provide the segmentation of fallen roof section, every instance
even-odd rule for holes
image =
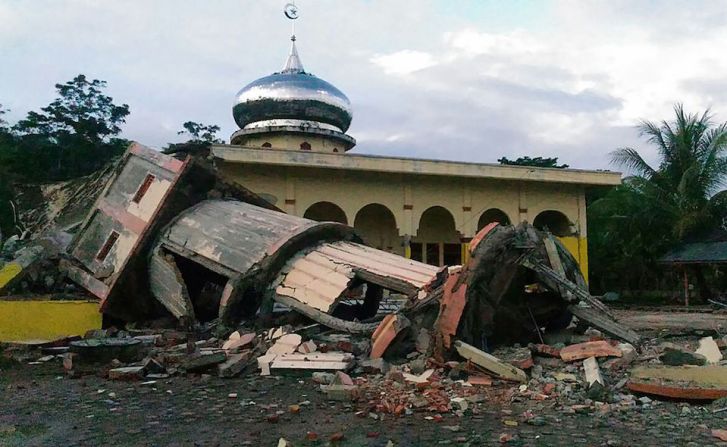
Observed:
[[[170,294],[170,288],[152,279],[152,294],[173,313],[181,314],[180,309],[191,310],[184,290],[193,289],[192,305],[206,286],[192,283],[217,281],[218,316],[227,321],[234,320],[245,311],[240,305],[253,313],[261,303],[259,299],[261,287],[276,275],[280,267],[300,250],[321,241],[330,240],[351,239],[355,237],[351,228],[337,223],[313,221],[262,208],[243,202],[228,200],[207,200],[183,212],[160,233],[153,251],[155,259],[152,265],[165,266],[160,258],[170,254],[170,261],[179,269],[184,284]]]

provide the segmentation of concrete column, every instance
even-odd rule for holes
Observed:
[[[520,183],[518,190],[518,218],[517,222],[512,223],[516,224],[527,221],[532,224],[532,222],[529,218],[528,208],[527,191],[527,186],[522,183]]]
[[[404,220],[401,225],[400,232],[406,235],[416,235],[417,225],[414,221],[413,212],[413,198],[411,185],[405,184],[403,188],[403,212]]]
[[[289,169],[286,169],[285,177],[286,187],[284,207],[285,212],[289,214],[298,216],[296,203],[295,186],[295,178]]]
[[[467,238],[473,237],[476,231],[476,227],[477,223],[472,211],[472,195],[469,187],[465,186],[463,189],[463,201],[462,206],[463,218],[462,222],[463,222],[462,228],[458,229],[462,237]]]
[[[577,198],[578,214],[576,224],[577,229],[579,238],[585,240],[587,237],[587,213],[585,193],[585,189],[582,188],[577,194]]]

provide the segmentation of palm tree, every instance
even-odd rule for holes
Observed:
[[[656,262],[660,257],[679,243],[686,239],[715,230],[727,214],[727,193],[721,190],[727,179],[727,124],[715,125],[708,111],[700,115],[686,114],[681,103],[674,106],[676,120],[657,123],[645,121],[639,125],[640,134],[656,147],[660,159],[658,167],[651,167],[635,148],[625,147],[612,152],[612,163],[625,169],[629,175],[619,187],[613,189],[589,206],[589,239],[593,284],[604,291],[619,286],[630,289],[661,288],[666,278]]]
[[[672,229],[672,235],[678,242],[693,234],[713,229],[725,214],[726,195],[724,191],[720,192],[727,180],[727,123],[714,126],[708,110],[701,115],[685,113],[682,105],[678,104],[674,107],[676,118],[673,122],[662,121],[658,124],[646,120],[639,125],[640,134],[656,147],[661,159],[659,167],[655,169],[647,163],[635,149],[627,147],[612,152],[612,162],[630,171],[633,175],[625,179],[625,185],[649,204],[649,211],[666,219]]]

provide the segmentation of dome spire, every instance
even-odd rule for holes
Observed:
[[[304,73],[304,68],[300,59],[295,42],[296,40],[296,36],[292,34],[291,39],[292,43],[290,53],[288,57],[281,73]]]
[[[296,41],[295,30],[295,21],[299,16],[299,11],[294,1],[293,2],[286,4],[284,8],[284,13],[287,18],[291,20],[292,29],[291,32],[291,40],[292,44],[290,53],[282,70],[281,73],[287,74],[296,73],[304,73],[304,69],[302,63],[298,54],[295,42]]]

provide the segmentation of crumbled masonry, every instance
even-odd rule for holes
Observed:
[[[49,250],[47,244],[23,251],[12,281],[17,281],[49,252],[61,257],[59,271],[94,297],[114,325],[79,337],[8,351],[8,355],[39,363],[57,360],[69,378],[98,373],[106,378],[152,384],[172,376],[217,376],[228,380],[241,375],[279,376],[292,374],[314,382],[326,400],[342,402],[358,414],[404,416],[419,412],[436,421],[444,413],[467,415],[496,398],[547,401],[574,409],[597,404],[625,409],[638,405],[633,393],[680,399],[712,400],[727,396],[727,368],[723,354],[727,340],[719,337],[720,314],[708,321],[714,336],[680,340],[680,344],[658,343],[618,321],[618,315],[589,293],[576,261],[556,238],[524,222],[518,225],[489,224],[470,242],[468,262],[462,266],[435,267],[364,245],[351,227],[333,222],[318,222],[281,213],[241,185],[229,185],[217,179],[213,166],[203,157],[177,153],[177,159],[134,144],[121,161],[67,249]],[[273,414],[267,420],[273,424],[280,415]],[[142,184],[147,192],[139,197]]]

